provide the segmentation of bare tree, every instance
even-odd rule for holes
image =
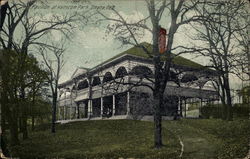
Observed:
[[[198,0],[192,2],[181,0],[162,1],[146,0],[146,6],[148,10],[148,16],[135,22],[128,21],[122,14],[113,8],[112,12],[114,16],[108,16],[103,12],[97,11],[102,18],[97,22],[106,21],[112,21],[113,23],[107,26],[107,32],[112,33],[116,38],[116,39],[121,41],[123,46],[129,44],[139,48],[143,49],[148,58],[152,59],[154,66],[154,75],[150,77],[143,77],[152,83],[148,84],[142,81],[140,79],[141,83],[137,83],[136,85],[145,86],[151,89],[153,93],[154,101],[154,144],[156,148],[160,148],[163,144],[162,143],[162,129],[161,122],[162,124],[161,107],[163,104],[163,97],[167,83],[170,77],[170,69],[172,65],[172,61],[174,57],[183,53],[189,52],[191,50],[183,50],[182,46],[173,47],[176,31],[183,25],[187,24],[191,22],[200,20],[200,16],[187,16],[200,2]],[[168,11],[171,17],[170,24],[170,28],[168,28],[168,40],[166,50],[162,55],[159,51],[159,40],[158,42],[161,19],[166,18],[162,15]],[[151,32],[152,38],[152,48],[151,50],[139,42],[143,37],[145,31]],[[129,82],[123,84],[130,84],[135,85],[135,84]],[[174,52],[178,55],[170,54]]]
[[[27,103],[29,106],[30,107],[26,108],[26,111],[29,110],[27,114],[27,119],[29,115],[31,118],[31,124],[32,130],[34,130],[35,122],[35,120],[39,114],[37,112],[37,108],[36,104],[39,99],[43,97],[42,96],[46,93],[43,92],[46,91],[48,84],[46,81],[47,81],[47,72],[39,67],[35,67],[35,66],[39,66],[37,60],[30,61],[32,62],[36,62],[34,66],[31,66],[29,73],[29,77],[27,87],[28,85],[27,92]],[[27,133],[29,132],[26,132],[26,137],[28,136]]]
[[[238,73],[238,78],[239,76],[242,80],[249,81],[250,81],[250,39],[249,35],[250,25],[250,13],[248,9],[250,4],[250,3],[246,3],[248,4],[245,4],[245,8],[242,9],[240,13],[241,17],[241,19],[239,16],[239,18],[234,25],[239,29],[235,35],[234,36],[237,40],[239,44],[239,46],[238,46],[241,51],[239,53],[239,58],[237,62],[239,66],[238,69],[240,70],[236,73]],[[244,75],[245,74],[249,77],[245,78],[244,79]],[[242,29],[242,26],[246,26],[246,28]]]
[[[33,83],[41,83],[37,87],[37,89],[41,89],[42,85],[40,85],[44,83],[44,76],[45,72],[41,69],[36,58],[30,55],[26,58],[25,62],[26,64],[22,72],[24,74],[25,80],[21,82],[19,78],[19,74],[15,72],[19,71],[18,59],[18,55],[15,51],[5,50],[3,52],[0,71],[2,77],[2,81],[0,83],[3,93],[0,101],[3,105],[2,110],[2,124],[4,133],[6,129],[6,122],[10,123],[10,131],[11,135],[10,140],[13,145],[17,144],[19,140],[18,139],[18,127],[22,131],[24,140],[28,137],[27,127],[28,113],[28,109],[27,105],[29,105],[29,101],[28,97],[24,100],[20,99],[20,94],[21,96],[20,90],[23,83],[24,83],[26,89],[25,92],[30,92]],[[21,111],[20,109],[26,109],[24,110]],[[17,124],[19,119],[19,125]],[[32,92],[36,94],[36,92]],[[19,106],[22,105],[22,107]]]
[[[48,72],[48,77],[47,75],[48,82],[50,86],[52,97],[52,121],[51,132],[54,133],[55,133],[56,112],[57,101],[58,95],[58,85],[61,72],[62,69],[65,63],[64,58],[64,54],[65,50],[63,45],[61,46],[56,48],[56,47],[51,50],[51,54],[49,55],[47,51],[43,48],[40,48],[40,52],[43,58],[43,61],[45,65]]]
[[[49,43],[51,42],[45,40],[54,31],[61,32],[64,36],[69,37],[73,31],[74,25],[78,18],[75,14],[65,14],[63,15],[55,14],[49,17],[46,17],[36,12],[30,10],[36,5],[43,5],[45,6],[49,4],[45,1],[37,0],[24,1],[16,0],[9,1],[6,14],[6,20],[1,31],[0,42],[0,46],[5,50],[15,50],[16,53],[18,53],[18,58],[17,62],[19,66],[15,73],[19,76],[16,77],[19,79],[20,91],[20,99],[17,106],[15,107],[12,113],[16,111],[21,111],[20,114],[23,114],[22,122],[25,126],[27,123],[24,106],[22,103],[26,100],[27,96],[27,86],[25,82],[24,70],[26,66],[26,60],[29,54],[34,52],[35,46],[41,46],[45,48],[53,49],[55,47]],[[27,128],[26,130],[23,132],[27,132]]]
[[[228,120],[232,120],[232,103],[231,90],[229,80],[229,75],[236,72],[235,71],[238,65],[239,49],[237,49],[237,39],[235,38],[238,34],[239,31],[246,29],[249,24],[240,26],[235,25],[240,18],[241,20],[241,11],[244,9],[245,1],[237,0],[239,1],[221,1],[217,2],[213,1],[206,1],[203,4],[196,7],[196,13],[204,18],[200,22],[199,20],[198,25],[193,25],[193,28],[198,32],[192,40],[196,40],[204,42],[201,46],[195,46],[204,50],[197,53],[209,58],[211,66],[210,67],[214,69],[218,72],[218,80],[216,83],[216,87],[220,93],[220,97],[223,105],[225,109],[225,113],[223,118]]]
[[[76,14],[67,15],[63,15],[55,14],[49,17],[45,17],[37,12],[31,12],[31,8],[36,5],[49,5],[41,0],[32,0],[30,1],[11,1],[8,8],[6,17],[6,21],[9,21],[4,26],[2,31],[3,33],[0,39],[1,45],[4,49],[13,49],[17,52],[23,53],[24,54],[28,52],[31,45],[40,45],[48,47],[54,47],[42,39],[53,31],[58,31],[68,37],[72,33],[73,23],[77,21],[79,17],[76,16]],[[20,33],[22,30],[23,34]]]

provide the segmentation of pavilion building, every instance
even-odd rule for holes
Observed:
[[[121,53],[110,59],[92,68],[86,68],[80,67],[76,69],[71,78],[71,79],[59,85],[60,95],[57,106],[58,114],[58,120],[83,119],[101,119],[105,118],[118,119],[129,119],[133,114],[134,106],[132,98],[137,94],[141,94],[141,98],[148,98],[152,95],[152,91],[144,85],[150,85],[153,79],[154,67],[152,60],[145,54],[141,48],[133,47]],[[201,107],[204,102],[218,101],[218,92],[213,88],[212,81],[217,80],[216,72],[190,60],[187,59],[177,55],[173,60],[173,63],[170,72],[170,79],[167,84],[164,96],[164,100],[165,104],[162,107],[162,116],[182,116],[189,104],[195,102],[200,104]],[[148,110],[141,115],[146,116],[152,116],[153,112]],[[149,44],[145,43],[142,44],[149,49],[153,47]],[[140,81],[143,85],[138,85]],[[147,105],[145,105],[145,111],[146,110]]]

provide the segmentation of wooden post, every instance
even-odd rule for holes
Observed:
[[[101,97],[101,117],[103,117],[103,97]]]
[[[201,111],[203,103],[203,99],[201,97],[200,102],[200,104],[199,115],[201,118]]]
[[[64,108],[63,119],[66,120],[66,106],[65,107],[64,105],[63,110]]]
[[[73,105],[72,95],[72,91],[70,91],[70,105],[71,103],[70,112],[70,119],[73,119],[72,109]]]
[[[66,115],[67,111],[66,108],[67,110],[66,105],[66,90],[64,93],[64,120],[68,119],[67,118],[67,113]]]
[[[180,99],[180,117],[183,117],[183,102],[181,96]]]
[[[77,119],[81,118],[80,117],[80,114],[79,103],[77,103],[77,109],[76,107],[77,111],[76,109],[77,115]]]
[[[89,76],[88,78],[89,88],[89,93],[88,108],[88,118],[91,118],[93,112],[92,111],[92,92],[93,94],[92,89],[92,84],[91,86],[92,81],[92,77]]]
[[[89,99],[88,102],[88,118],[91,118],[92,112],[92,100]]]
[[[178,110],[177,115],[180,116],[181,112],[180,113],[181,110],[180,105],[181,107],[180,100],[180,96],[178,96],[178,105],[177,112]]]
[[[61,120],[61,112],[59,104],[58,105],[58,120]],[[59,102],[58,101],[58,103],[59,103]]]
[[[127,115],[131,114],[130,113],[130,92],[128,90],[127,95],[127,104],[126,102],[127,106]]]
[[[70,105],[69,112],[69,118],[71,121],[72,113],[72,105]]]
[[[103,101],[104,103],[103,99],[104,101],[103,96],[103,83],[101,83],[101,116],[103,119]],[[101,79],[101,81],[102,81],[102,80]]]
[[[113,107],[112,116],[116,115],[115,114],[115,95],[113,95]]]
[[[186,117],[186,103],[187,105],[186,101],[186,97],[184,101],[185,111],[185,119]]]

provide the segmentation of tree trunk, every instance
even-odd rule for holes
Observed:
[[[161,109],[163,102],[163,93],[160,88],[160,83],[158,82],[155,83],[155,88],[156,88],[154,92],[154,100],[156,104],[155,106],[154,117],[154,145],[156,149],[157,147],[157,149],[162,147],[163,146],[162,139],[162,118]]]
[[[34,113],[33,110],[34,110],[33,107],[35,107],[36,102],[35,101],[35,93],[34,92],[36,91],[33,91],[33,95],[32,102],[32,107],[30,107],[31,111],[31,114],[32,118],[31,116],[32,123],[31,127],[32,131],[34,131],[35,119]],[[35,89],[35,86],[33,86],[33,90]]]
[[[23,131],[23,127],[22,124],[23,126],[22,119],[21,117],[20,117],[18,118],[18,122],[19,132],[22,133]]]
[[[3,153],[5,156],[9,156],[9,154],[10,156],[9,151],[7,147],[7,142],[8,144],[7,138],[4,131],[3,133],[2,131],[1,136],[1,146],[0,144]]]
[[[9,115],[6,116],[6,118],[9,124],[10,134],[10,145],[14,146],[19,144],[18,131],[18,115],[17,111],[18,113],[16,106],[17,108],[17,105],[13,105],[15,106],[11,106],[13,107],[13,111],[10,111],[9,107],[4,108],[6,109],[5,113]]]
[[[3,52],[3,58],[2,58],[5,63],[1,65],[2,86],[1,91],[5,93],[1,93],[1,106],[2,114],[4,117],[3,119],[7,121],[9,126],[10,132],[10,143],[11,145],[15,145],[19,144],[18,131],[18,116],[19,112],[18,107],[19,105],[17,104],[16,93],[12,88],[10,85],[9,81],[9,77],[10,69],[8,64],[10,63],[10,53],[6,51],[7,52]],[[5,132],[5,128],[4,126],[3,132]]]
[[[19,144],[18,133],[18,128],[17,119],[12,119],[12,121],[10,125],[10,143],[13,147],[14,146]]]
[[[6,119],[5,114],[6,114],[4,110],[4,104],[0,99],[1,109],[0,107],[1,111],[1,122],[0,120],[1,124],[1,139],[0,137],[1,141],[1,146],[0,144],[3,153],[4,155],[9,156],[9,152],[7,146],[6,142],[7,143],[8,143],[7,140],[7,138],[5,134],[6,130]],[[0,95],[0,96],[3,100],[3,97],[4,96]],[[0,91],[2,91],[1,89]]]
[[[57,98],[57,94],[54,94],[53,92],[52,110],[52,125],[51,132],[54,133],[55,133],[55,128],[56,116],[56,112]]]
[[[222,102],[222,120],[227,120],[227,116],[228,108],[225,102]]]
[[[232,102],[230,88],[229,81],[228,77],[226,77],[224,78],[225,86],[226,97],[227,101],[226,99],[227,103],[227,110],[226,114],[227,112],[227,117],[226,119],[230,121],[233,120],[232,104]]]
[[[27,117],[25,114],[24,117],[22,118],[23,120],[22,121],[23,125],[22,123],[23,129],[23,140],[24,140],[28,139],[28,135],[27,124]]]
[[[34,131],[35,119],[33,114],[32,116],[32,128],[31,126],[32,130],[33,131]]]
[[[224,83],[222,82],[222,78],[224,82],[224,80],[223,76],[221,77],[219,77],[219,86],[217,87],[221,87],[221,93],[220,91],[221,95],[220,96],[222,104],[222,120],[226,120],[227,118],[227,108],[228,108],[226,103],[225,90]]]
[[[154,144],[155,148],[161,148],[163,144],[162,143],[162,120],[160,108],[161,106],[161,99],[159,97],[155,97],[156,107],[154,115],[154,138],[155,138],[154,142],[155,142]]]
[[[23,134],[23,140],[29,139],[28,138],[27,122],[27,114],[28,108],[27,104],[28,104],[25,98],[26,94],[25,91],[25,87],[23,81],[24,81],[23,74],[21,75],[21,79],[20,81],[22,82],[21,89],[21,94],[20,98],[22,102],[21,103],[19,107],[21,108],[21,113],[20,124],[21,122],[20,128]]]

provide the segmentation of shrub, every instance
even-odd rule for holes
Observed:
[[[203,118],[216,118],[214,119],[222,118],[223,112],[223,106],[220,104],[208,104],[210,105],[205,105],[205,106],[201,108],[201,113]],[[249,118],[249,112],[250,107],[245,104],[236,104],[232,107],[233,115],[234,117],[239,118]]]
[[[203,118],[221,118],[222,116],[223,110],[221,105],[214,105],[211,104],[207,105],[201,108],[201,113]]]
[[[250,108],[247,104],[235,104],[233,108],[234,117],[241,118],[249,118]]]

